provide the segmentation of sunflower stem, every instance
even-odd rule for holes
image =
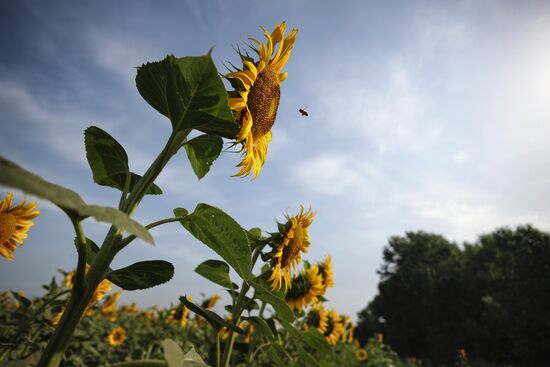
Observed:
[[[123,232],[111,226],[87,274],[85,272],[86,263],[85,252],[85,245],[86,241],[80,223],[75,221],[71,217],[77,236],[79,256],[78,264],[80,269],[84,268],[84,285],[81,289],[75,285],[67,306],[39,362],[37,367],[55,367],[59,366],[65,351],[83,314],[97,287],[103,279],[114,257],[119,250]],[[191,130],[184,130],[179,132],[172,132],[164,148],[124,201],[121,210],[130,216],[136,209],[140,202],[170,159],[178,150],[181,144],[186,138]],[[79,248],[83,251],[81,256]]]

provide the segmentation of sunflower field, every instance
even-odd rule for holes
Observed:
[[[419,366],[416,360],[401,360],[384,344],[382,335],[377,335],[361,346],[354,337],[354,325],[350,318],[325,305],[327,294],[334,285],[331,255],[315,261],[304,259],[310,245],[309,231],[316,213],[312,208],[300,207],[269,229],[244,228],[222,209],[201,202],[192,210],[175,206],[172,216],[144,225],[131,218],[145,195],[161,195],[162,189],[154,182],[171,158],[178,154],[186,155],[195,174],[199,179],[205,176],[222,151],[224,143],[241,149],[241,159],[235,176],[258,176],[265,161],[280,100],[280,85],[288,76],[284,70],[299,30],[286,31],[286,22],[281,22],[270,32],[264,29],[265,43],[252,38],[248,52],[238,48],[241,67],[230,65],[228,74],[219,74],[209,54],[196,57],[168,56],[162,60],[143,64],[137,71],[136,86],[145,101],[169,120],[172,130],[163,149],[143,176],[130,171],[127,152],[103,127],[91,126],[85,132],[86,157],[95,183],[119,190],[121,199],[111,207],[88,204],[78,193],[44,179],[4,157],[0,157],[0,184],[53,204],[63,211],[74,228],[77,257],[72,267],[43,286],[44,295],[30,300],[21,293],[5,290],[0,297],[0,363],[5,366],[181,366]],[[151,233],[154,228],[176,221],[199,242],[211,249],[213,258],[196,265],[195,272],[214,283],[230,296],[230,303],[216,306],[221,297],[217,295],[198,300],[184,294],[174,296],[174,303],[168,308],[155,307],[144,309],[135,304],[119,305],[120,293],[154,287],[169,281],[174,273],[174,265],[164,260],[141,261],[120,269],[111,269],[112,260],[137,238],[151,244],[155,242]],[[38,203],[25,200],[16,205],[11,192],[0,201],[0,253],[6,260],[17,261],[17,249],[23,242],[40,212]],[[82,222],[89,218],[109,224],[110,228],[100,243],[87,236]],[[466,365],[466,355],[457,357],[457,365]],[[226,90],[224,78],[233,89]]]

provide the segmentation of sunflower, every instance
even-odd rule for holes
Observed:
[[[341,317],[341,322],[344,326],[344,331],[341,337],[341,340],[346,343],[353,343],[354,337],[354,333],[355,327],[353,322],[350,318],[349,316],[345,315]]]
[[[328,324],[327,329],[324,334],[329,344],[335,345],[340,338],[344,331],[344,326],[341,322],[340,316],[338,314],[333,308],[328,313]]]
[[[319,271],[323,279],[323,284],[324,288],[322,296],[323,295],[325,295],[327,287],[331,287],[331,289],[334,285],[334,283],[331,257],[330,255],[326,255],[325,259],[321,262],[316,265],[319,267]]]
[[[180,303],[180,306],[171,310],[170,311],[167,318],[166,317],[165,323],[170,324],[176,324],[180,323],[181,327],[185,327],[187,325],[189,317],[189,309],[182,303]],[[192,299],[191,297],[187,297],[187,298],[190,302]]]
[[[128,305],[125,305],[121,307],[121,312],[127,314],[138,314],[139,312],[139,308],[135,302],[132,303]]]
[[[217,303],[221,298],[221,296],[217,294],[214,294],[213,296],[208,299],[204,302],[207,309],[212,309]]]
[[[14,259],[13,253],[16,251],[17,245],[22,246],[23,240],[28,237],[27,233],[30,227],[35,223],[31,221],[41,213],[35,209],[38,203],[34,202],[26,203],[25,197],[20,204],[16,206],[12,206],[13,195],[10,191],[0,203],[0,255],[11,261]]]
[[[366,350],[362,348],[359,348],[356,352],[355,356],[358,361],[366,361],[368,358],[368,354]]]
[[[312,266],[305,269],[297,276],[292,279],[292,286],[286,295],[286,301],[292,309],[298,308],[297,309],[301,310],[306,306],[311,303],[315,304],[318,299],[317,297],[321,295],[323,287],[321,274],[320,276],[317,266]]]
[[[306,318],[306,325],[305,323],[306,329],[312,327],[316,328],[323,334],[326,332],[328,324],[328,312],[324,308],[323,303],[317,303],[309,312]]]
[[[282,22],[276,26],[271,34],[262,26],[267,42],[263,43],[255,39],[250,39],[255,45],[249,46],[258,56],[259,60],[255,61],[248,54],[244,55],[239,51],[243,65],[241,70],[235,67],[235,71],[224,75],[230,81],[235,91],[230,92],[229,105],[234,112],[237,120],[241,127],[235,142],[243,144],[244,148],[243,160],[238,165],[241,169],[235,176],[247,176],[252,173],[254,177],[258,176],[265,161],[268,145],[272,139],[272,134],[271,130],[275,122],[280,98],[280,84],[287,77],[288,72],[281,72],[290,56],[298,30],[294,29],[285,37],[286,22]]]
[[[105,317],[108,321],[112,322],[116,321],[117,316],[116,315],[116,304],[122,293],[123,292],[119,291],[108,296],[102,306],[101,311],[101,312]]]
[[[108,341],[111,346],[116,347],[122,344],[126,337],[126,333],[124,329],[121,327],[117,327],[112,330],[108,336]]]
[[[296,267],[301,261],[301,252],[306,253],[310,244],[309,233],[309,228],[316,213],[312,211],[311,207],[307,212],[302,206],[298,215],[292,217],[288,217],[285,225],[279,225],[281,231],[274,236],[273,249],[270,254],[272,271],[268,280],[271,284],[271,288],[277,291],[281,289],[283,277],[285,281],[285,291],[291,287],[291,270],[295,271]]]

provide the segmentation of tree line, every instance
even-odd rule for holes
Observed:
[[[489,234],[481,235],[475,243],[464,243],[461,247],[439,235],[420,231],[390,238],[383,252],[383,262],[378,272],[380,276],[379,292],[360,313],[356,336],[362,342],[375,333],[382,333],[385,341],[401,355],[422,359],[425,365],[449,365],[455,361],[458,351],[462,350],[473,364],[487,365],[550,366],[550,234],[527,225],[512,229],[503,227]]]

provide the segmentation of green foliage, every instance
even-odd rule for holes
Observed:
[[[212,164],[219,156],[223,147],[223,140],[218,136],[205,134],[197,137],[185,143],[184,147],[193,170],[195,173],[198,179],[203,178],[209,171]]]
[[[254,296],[265,302],[270,304],[274,309],[278,317],[282,320],[289,322],[293,321],[296,317],[285,300],[270,290],[268,286],[263,279],[259,278],[251,279],[251,284],[254,288],[256,292]]]
[[[180,347],[174,340],[170,339],[166,339],[162,341],[162,345],[164,352],[164,356],[168,364],[168,367],[208,367],[200,356],[193,347],[186,353],[184,354]]]
[[[550,364],[547,347],[550,343],[549,325],[550,321],[550,270],[547,263],[550,258],[550,235],[528,226],[521,226],[514,229],[499,229],[489,234],[480,236],[479,240],[472,244],[465,244],[463,249],[440,236],[421,232],[408,232],[405,237],[392,237],[384,251],[384,262],[380,270],[379,293],[359,315],[360,321],[355,334],[361,340],[365,340],[374,332],[382,332],[388,343],[402,355],[420,358],[427,362],[453,364],[456,360],[457,350],[464,349],[469,359],[501,364],[545,366]]]
[[[95,126],[91,126],[85,130],[85,136],[86,156],[93,174],[94,182],[100,185],[112,187],[117,189],[123,191],[126,185],[126,180],[129,180],[128,184],[127,191],[131,192],[142,177],[129,171],[128,158],[125,150],[113,137],[103,130]],[[162,194],[162,190],[157,186],[153,184],[146,193],[155,195]]]
[[[217,253],[240,275],[242,279],[248,280],[252,278],[251,270],[252,266],[250,246],[248,239],[244,230],[234,219],[221,210],[206,204],[198,204],[193,213],[190,214],[181,221],[182,225],[195,237]]]
[[[223,261],[215,260],[207,260],[195,267],[195,272],[201,275],[207,279],[221,286],[229,289],[233,289],[233,284],[230,279],[229,274],[229,265]]]
[[[111,271],[105,277],[118,286],[125,290],[147,289],[167,282],[174,276],[174,266],[169,262],[161,260],[151,260],[147,261],[137,262],[127,267]]]
[[[185,297],[180,297],[180,301],[187,307],[192,311],[198,315],[204,317],[208,322],[215,330],[220,330],[223,326],[237,333],[244,334],[244,332],[242,329],[227,321],[217,314],[194,303],[184,296]]]
[[[170,55],[161,61],[144,64],[138,70],[136,81],[137,88],[144,99],[159,112],[170,119],[174,131],[195,129],[207,133],[229,138],[235,138],[238,128],[228,104],[228,99],[226,90],[215,66],[209,54],[202,56],[177,58]]]
[[[44,180],[40,177],[24,169],[12,162],[0,156],[0,171],[3,173],[0,176],[0,184],[18,189],[35,196],[48,200],[62,209],[70,215],[81,219],[92,217],[101,222],[109,223],[138,237],[151,244],[155,243],[147,229],[124,213],[114,208],[86,204],[82,198],[75,192],[60,186]]]

